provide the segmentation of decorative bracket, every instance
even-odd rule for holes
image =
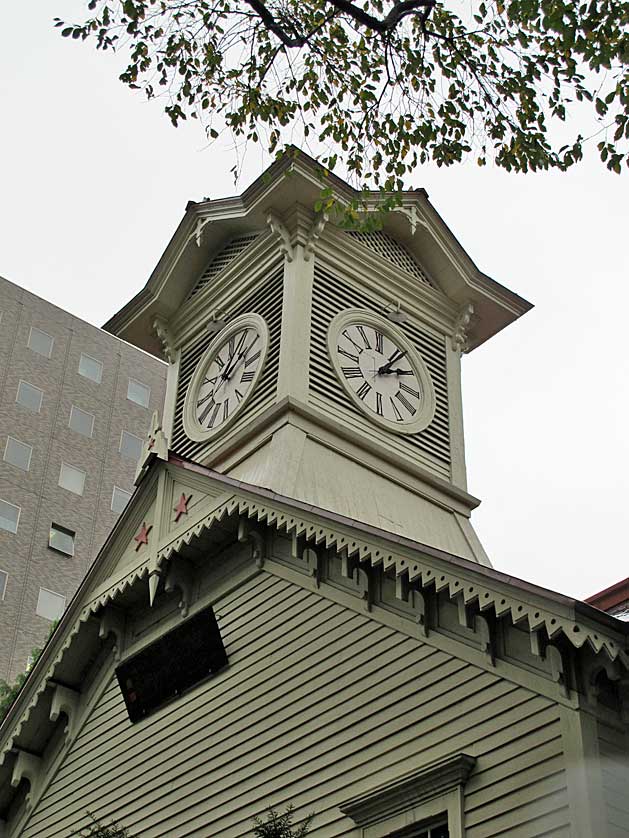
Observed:
[[[188,613],[190,604],[192,600],[193,586],[193,575],[190,566],[186,560],[181,558],[176,558],[171,561],[165,579],[164,590],[168,593],[172,592],[177,588],[181,593],[181,598],[178,606],[180,609],[182,617],[186,617]]]
[[[204,228],[210,223],[212,219],[208,218],[204,220],[198,218],[196,224],[196,228],[193,234],[194,238],[195,238],[197,247],[200,247],[202,243],[203,233]]]
[[[66,715],[68,722],[64,730],[64,734],[68,735],[77,718],[80,698],[80,693],[67,687],[57,684],[53,694],[49,717],[50,721],[54,723],[58,720],[61,713]]]
[[[15,762],[11,779],[11,786],[16,789],[24,778],[29,782],[30,789],[26,797],[26,805],[29,809],[34,799],[41,768],[41,757],[25,751],[19,750],[16,762]]]
[[[495,646],[494,627],[485,615],[476,614],[474,620],[474,629],[479,639],[480,647],[481,651],[486,654],[492,666],[495,666],[496,650]]]
[[[369,580],[369,574],[359,566],[357,561],[353,560],[348,555],[347,550],[343,550],[340,554],[341,562],[341,572],[343,577],[352,581],[357,589],[363,600],[367,611],[371,611],[373,596]]]
[[[314,548],[304,546],[304,539],[297,536],[296,532],[292,532],[291,556],[293,561],[302,566],[306,574],[314,578],[317,588],[320,587],[321,579],[321,562],[317,552]]]
[[[463,594],[461,592],[456,598],[456,602],[458,610],[458,619],[461,626],[465,628],[472,628],[471,612],[465,602]]]
[[[155,459],[158,458],[168,462],[168,444],[167,439],[163,431],[158,411],[154,411],[149,431],[144,443],[136,471],[135,482],[136,487],[141,481]]]
[[[100,619],[99,638],[104,641],[110,634],[114,635],[115,642],[114,649],[114,656],[116,660],[120,659],[121,654],[124,642],[125,618],[122,612],[110,606],[105,609]]]
[[[467,351],[468,347],[468,330],[474,311],[474,307],[472,303],[468,302],[463,305],[459,311],[457,319],[455,323],[451,339],[453,348],[457,352],[461,354]]]
[[[419,222],[416,204],[409,206],[401,206],[393,209],[397,212],[405,216],[409,222],[412,236],[414,236]]]
[[[551,674],[552,680],[556,682],[560,687],[563,695],[567,698],[569,697],[569,689],[563,661],[563,657],[559,649],[554,644],[549,644],[546,649],[546,654],[551,666]]]
[[[166,320],[161,317],[155,317],[153,321],[153,329],[158,338],[161,342],[164,354],[170,364],[175,363],[175,350],[173,340]]]
[[[268,212],[266,221],[272,233],[279,240],[280,248],[280,253],[284,254],[288,262],[292,262],[294,257],[294,253],[290,238],[290,234],[285,226],[277,216],[272,212]]]
[[[308,233],[306,242],[304,248],[304,260],[309,262],[311,255],[313,255],[318,242],[329,219],[329,214],[324,212],[317,217]]]
[[[257,567],[261,569],[263,567],[266,556],[266,544],[264,538],[261,533],[250,526],[249,519],[243,516],[239,519],[238,536],[238,541],[241,543],[252,542],[252,556]]]

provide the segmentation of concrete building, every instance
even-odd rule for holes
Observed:
[[[11,680],[28,666],[31,649],[41,645],[49,633],[51,621],[59,618],[131,495],[136,465],[153,410],[163,407],[166,367],[161,361],[64,311],[0,277],[0,678]]]
[[[170,361],[162,427],[156,421],[144,446],[135,492],[0,727],[0,834],[5,838],[74,838],[88,825],[91,812],[103,825],[116,821],[135,838],[251,838],[255,817],[292,806],[297,823],[313,813],[310,838],[621,838],[629,835],[629,622],[492,568],[469,520],[478,501],[467,492],[460,384],[461,358],[529,310],[528,303],[478,270],[420,189],[405,194],[375,233],[351,232],[314,210],[324,177],[313,159],[297,153],[279,160],[240,196],[191,204],[144,289],[105,325],[118,336]],[[333,176],[324,178],[342,207],[359,197],[347,184]]]

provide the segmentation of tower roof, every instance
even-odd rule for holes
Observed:
[[[342,204],[358,199],[364,203],[367,213],[375,211],[382,199],[381,192],[360,193],[296,147],[272,164],[239,196],[188,203],[182,219],[143,289],[103,325],[105,330],[156,355],[162,355],[161,346],[152,326],[156,317],[168,319],[178,310],[209,263],[231,238],[266,229],[269,215],[282,217],[297,205],[312,213],[324,186],[332,189],[334,197]],[[461,306],[472,304],[474,313],[468,328],[468,351],[474,349],[530,309],[532,305],[481,271],[475,264],[430,202],[424,188],[401,192],[399,206],[384,216],[383,231],[400,244],[433,280],[436,294],[442,294]]]

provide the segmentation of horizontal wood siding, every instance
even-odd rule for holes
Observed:
[[[298,818],[314,811],[313,838],[360,835],[338,807],[347,798],[385,784],[405,772],[452,752],[466,752],[479,758],[467,792],[466,811],[469,838],[503,834],[512,836],[567,835],[566,795],[556,707],[551,701],[400,633],[289,582],[263,573],[215,605],[230,663],[223,673],[136,725],[130,725],[114,677],[109,682],[23,832],[23,838],[68,838],[85,823],[87,809],[102,819],[115,818],[141,838],[233,838],[251,835],[251,819],[270,805],[294,804]]]
[[[607,812],[608,830],[609,838],[627,838],[629,834],[629,752],[626,733],[621,729],[605,723],[599,720],[598,727],[603,789]]]

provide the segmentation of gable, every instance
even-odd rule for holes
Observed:
[[[584,606],[448,554],[215,473],[172,455],[167,463],[157,459],[144,476],[137,493],[72,603],[0,729],[0,825],[14,838],[26,820],[43,835],[51,834],[47,815],[38,826],[34,815],[55,796],[66,765],[92,720],[96,728],[84,751],[104,756],[82,768],[108,796],[63,795],[63,829],[80,822],[85,801],[111,807],[116,817],[128,816],[147,835],[162,835],[153,811],[135,780],[147,771],[173,770],[159,788],[174,837],[193,834],[215,818],[219,836],[245,835],[253,815],[263,812],[262,801],[294,804],[302,814],[315,808],[325,819],[322,835],[352,835],[353,827],[340,805],[398,778],[406,770],[458,755],[476,762],[465,797],[468,835],[489,836],[514,829],[508,811],[563,835],[566,799],[560,740],[575,749],[573,732],[584,701],[594,714],[599,674],[618,681],[627,665],[623,624]],[[210,604],[214,607],[230,661],[227,669],[131,727],[112,679],[118,663]],[[140,726],[150,733],[147,748],[174,748],[166,763],[154,766],[137,737]],[[133,562],[127,562],[136,527],[151,519],[154,528]],[[191,791],[184,811],[172,790],[189,781]],[[494,750],[503,754],[487,764],[492,780],[478,780],[487,754]],[[515,778],[506,770],[523,746],[526,753]],[[113,736],[125,755],[125,764],[106,749]],[[621,725],[620,706],[601,709]],[[199,744],[188,737],[193,721]],[[182,494],[187,510],[177,519]],[[505,774],[504,794],[495,794]],[[126,742],[137,745],[137,753],[126,750]]]
[[[266,570],[236,588],[218,595],[214,605],[229,659],[229,668],[134,726],[130,723],[111,667],[106,672],[78,733],[21,833],[24,838],[68,838],[85,823],[87,809],[105,821],[114,817],[141,838],[176,838],[196,834],[226,838],[250,835],[252,818],[271,806],[295,805],[298,818],[315,811],[314,826],[327,836],[360,834],[339,808],[345,799],[447,753],[464,752],[477,758],[465,802],[468,836],[495,835],[504,822],[553,824],[560,836],[567,821],[567,804],[556,703],[343,605]]]

